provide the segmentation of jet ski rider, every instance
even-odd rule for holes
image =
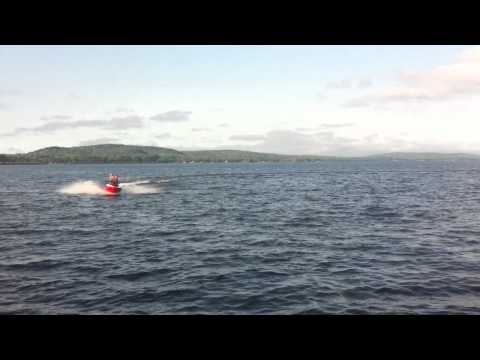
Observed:
[[[117,175],[110,174],[109,179],[110,184],[114,186],[118,187],[119,181],[119,179]]]

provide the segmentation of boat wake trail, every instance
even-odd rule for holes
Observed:
[[[153,194],[161,192],[161,188],[158,183],[147,180],[139,181],[121,183],[120,185],[125,193],[134,194]]]
[[[93,181],[90,180],[86,181],[78,181],[63,187],[59,191],[60,193],[67,194],[90,195],[101,195],[105,194],[105,191],[101,185]]]
[[[65,186],[58,190],[59,193],[74,195],[104,195],[108,194],[102,185],[92,180],[88,180],[84,181],[78,181]],[[161,192],[161,183],[169,181],[167,180],[157,181],[155,182],[147,180],[139,181],[121,183],[119,184],[122,190],[122,193],[133,194],[153,194]]]

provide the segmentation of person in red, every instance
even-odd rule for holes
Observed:
[[[109,178],[110,184],[114,186],[118,186],[119,180],[118,176],[116,175],[110,174]]]

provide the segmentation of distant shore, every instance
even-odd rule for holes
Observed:
[[[158,147],[114,144],[69,147],[49,147],[22,154],[0,154],[0,165],[37,165],[60,164],[134,164],[183,163],[247,163],[270,162],[298,162],[332,160],[350,161],[355,160],[480,160],[480,155],[461,153],[429,153],[397,152],[365,156],[349,157],[313,155],[292,155],[254,152],[250,151],[230,150],[179,151],[174,149]]]

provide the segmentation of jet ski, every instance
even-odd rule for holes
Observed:
[[[121,189],[119,186],[119,180],[117,175],[113,175],[111,173],[109,178],[110,182],[105,185],[104,189],[107,195],[119,195],[121,190]]]
[[[107,183],[104,188],[105,192],[106,190],[107,195],[119,195],[121,191],[121,188],[118,186],[108,183]]]

